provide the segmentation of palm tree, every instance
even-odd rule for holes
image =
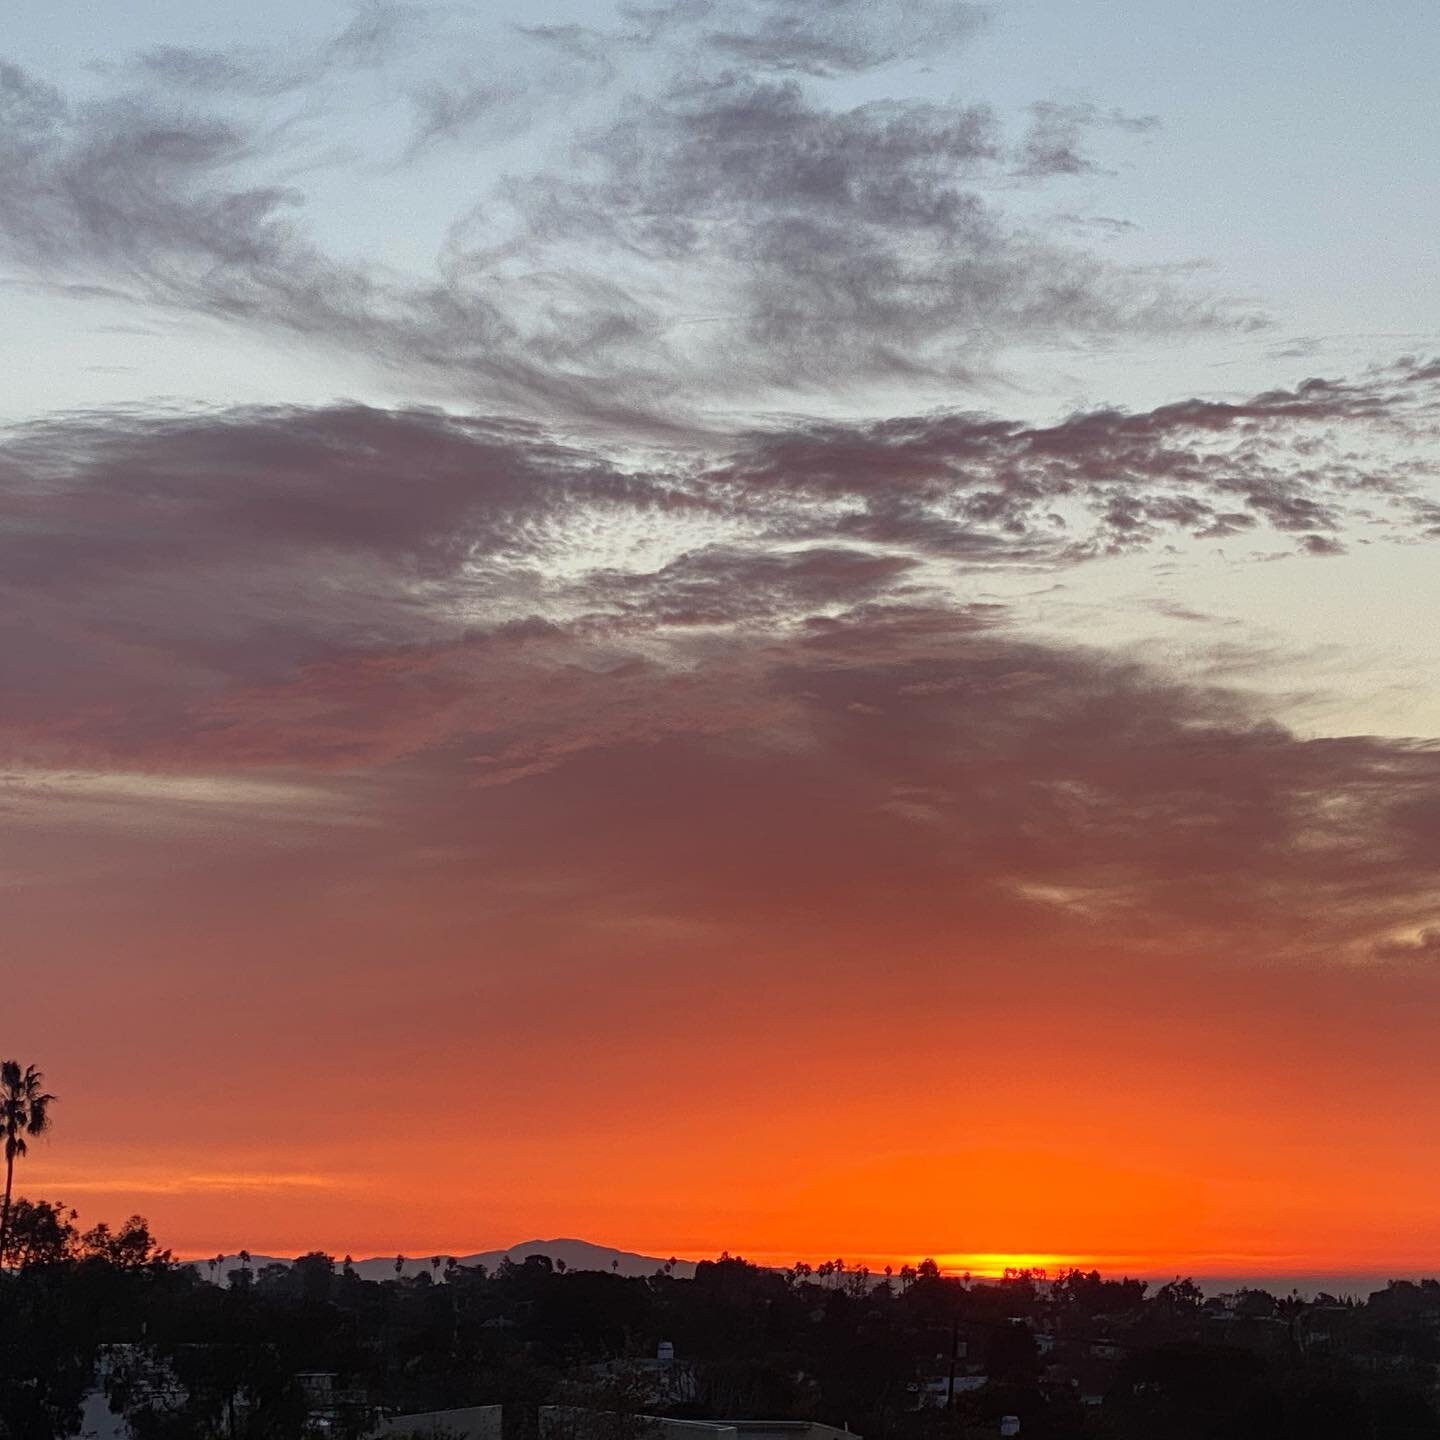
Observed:
[[[57,1098],[42,1090],[43,1077],[33,1064],[22,1070],[19,1061],[7,1060],[0,1064],[0,1131],[4,1137],[6,1172],[3,1200],[0,1204],[0,1260],[5,1255],[11,1216],[14,1166],[16,1159],[28,1153],[27,1137],[39,1136],[49,1128],[48,1106]]]

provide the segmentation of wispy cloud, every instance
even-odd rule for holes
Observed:
[[[47,1192],[64,1197],[87,1194],[153,1196],[259,1193],[292,1190],[350,1190],[358,1183],[354,1177],[330,1174],[256,1171],[214,1172],[146,1171],[44,1176]]]
[[[985,103],[893,100],[846,104],[827,79],[961,46],[983,19],[978,7],[895,0],[881,4],[685,4],[630,8],[614,32],[539,28],[511,41],[545,58],[538,72],[497,73],[478,37],[431,14],[375,7],[313,53],[162,48],[110,67],[97,97],[74,99],[11,64],[0,68],[0,253],[32,281],[359,353],[475,404],[579,419],[681,424],[705,411],[925,379],[939,392],[986,369],[1006,347],[1247,323],[1224,299],[1109,262],[1005,211],[998,192],[1016,174],[1035,182],[1093,169],[1083,138],[1098,127],[1141,128],[1151,123],[1088,104],[1039,102],[1023,137],[1009,137]],[[432,162],[447,141],[499,140],[540,119],[534,96],[561,88],[591,97],[559,139],[560,160],[474,179],[428,276],[330,254],[305,225],[308,175],[344,161],[294,99],[340,106],[331,90],[399,55],[412,123],[401,164]]]

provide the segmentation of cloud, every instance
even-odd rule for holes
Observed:
[[[62,1174],[57,1178],[46,1177],[47,1188],[61,1194],[117,1194],[152,1196],[260,1192],[318,1189],[349,1188],[356,1181],[337,1175],[255,1171],[214,1173],[152,1172],[123,1172],[109,1175],[68,1178]]]
[[[72,296],[82,293],[254,329],[261,334],[357,352],[384,366],[404,366],[455,388],[485,391],[496,402],[529,409],[547,397],[552,409],[588,414],[602,407],[618,383],[613,376],[563,373],[560,316],[508,312],[493,276],[471,283],[445,260],[433,279],[406,278],[361,260],[334,258],[306,234],[300,218],[306,197],[295,176],[331,160],[279,116],[271,123],[225,105],[180,100],[159,84],[110,93],[81,105],[8,64],[0,68],[0,252],[26,276]],[[606,284],[594,282],[591,307],[602,303]]]
[[[311,51],[162,49],[111,67],[93,99],[71,99],[11,65],[0,71],[0,251],[30,282],[203,318],[349,353],[472,405],[593,422],[686,425],[708,409],[835,392],[863,397],[877,383],[965,384],[1010,346],[1231,325],[1239,319],[1224,302],[1140,270],[1119,268],[1007,214],[995,197],[1017,170],[1037,180],[1083,168],[1081,136],[1099,124],[1134,129],[1146,123],[1088,105],[1037,104],[1027,136],[1010,142],[985,104],[905,100],[842,104],[823,79],[958,45],[979,24],[974,8],[923,3],[686,4],[629,11],[628,28],[611,33],[534,26],[509,40],[517,58],[499,68],[478,37],[421,12],[375,7]],[[330,252],[306,222],[314,175],[359,163],[340,121],[408,103],[410,133],[395,145],[400,170],[436,161],[444,144],[502,140],[543,121],[561,161],[502,174],[470,171],[430,274]],[[581,97],[572,117],[546,116],[540,98],[560,92]],[[381,76],[380,99],[349,90],[358,75]],[[370,161],[364,181],[370,194],[389,179]]]
[[[1020,143],[1020,173],[1035,178],[1056,175],[1071,175],[1092,172],[1098,168],[1085,152],[1083,147],[1085,132],[1100,128],[1112,128],[1133,133],[1142,133],[1158,128],[1160,121],[1156,116],[1131,116],[1116,110],[1105,111],[1091,102],[1061,103],[1043,100],[1030,105],[1031,124]]]
[[[523,34],[575,57],[610,62],[638,52],[645,54],[650,64],[665,70],[745,67],[760,73],[799,73],[814,77],[858,74],[903,61],[949,55],[989,22],[990,6],[934,0],[887,0],[878,4],[863,0],[670,0],[666,3],[631,3],[620,6],[621,28],[608,30],[574,24],[524,26]]]
[[[1404,447],[1427,439],[1429,394],[1412,362],[1351,381],[1315,381],[1242,400],[1079,414],[1045,427],[969,413],[773,429],[729,449],[601,450],[517,421],[355,407],[59,419],[15,430],[0,448],[0,657],[8,700],[0,726],[13,835],[74,847],[88,826],[93,866],[131,813],[152,847],[186,835],[196,863],[278,864],[266,854],[327,830],[334,852],[313,868],[349,885],[373,867],[484,864],[511,907],[545,876],[577,893],[576,925],[658,913],[704,928],[724,892],[745,896],[752,923],[796,925],[824,886],[841,889],[860,926],[908,914],[943,927],[970,913],[997,942],[1062,932],[1079,946],[1119,932],[1137,953],[1182,933],[1277,956],[1390,959],[1375,939],[1423,927],[1432,911],[1438,753],[1427,745],[1363,738],[1304,740],[1239,692],[1182,683],[1158,667],[1025,634],[1007,608],[975,601],[979,574],[996,566],[1061,571],[1113,552],[1271,529],[1322,555],[1357,527],[1407,540],[1426,533]],[[65,817],[31,803],[48,792]]]
[[[973,619],[972,576],[991,567],[1055,570],[1188,537],[1203,541],[1277,531],[1310,555],[1337,555],[1351,532],[1418,540],[1432,525],[1402,448],[1424,437],[1426,392],[1403,370],[1354,382],[1318,381],[1232,403],[1190,401],[1144,413],[1088,412],[1042,427],[971,413],[900,417],[872,424],[806,423],[752,435],[734,448],[625,450],[565,441],[529,422],[357,407],[60,419],[14,430],[0,447],[6,528],[0,535],[1,645],[10,700],[3,723],[15,762],[32,769],[129,770],[134,764],[285,763],[292,733],[306,732],[305,763],[341,764],[419,751],[511,715],[536,674],[568,678],[577,695],[623,692],[615,676],[684,673],[710,644],[745,643],[874,603],[942,605]]]
[[[431,675],[437,658],[400,654],[339,666],[266,696],[235,695],[233,717],[274,744],[284,726],[293,760],[327,759],[305,749],[361,710],[371,717],[369,761],[391,761],[375,744],[380,727],[437,725],[449,740],[397,774],[382,805],[387,868],[414,847],[447,860],[426,862],[426,886],[470,885],[470,901],[451,895],[446,905],[491,904],[541,927],[532,897],[563,894],[571,944],[650,914],[678,927],[721,926],[783,954],[813,931],[818,912],[848,929],[849,943],[930,944],[936,935],[964,935],[964,949],[1008,953],[1051,942],[1073,954],[1113,947],[1132,957],[1212,950],[1257,962],[1372,962],[1375,937],[1423,924],[1435,908],[1432,798],[1440,781],[1440,755],[1433,746],[1371,739],[1302,740],[1237,692],[1181,684],[1161,671],[1085,648],[1030,641],[995,616],[969,617],[949,609],[875,605],[807,622],[789,633],[727,639],[656,660],[541,648],[525,657],[444,656],[440,663],[473,701],[460,732],[416,683]],[[378,860],[349,850],[361,874]],[[411,697],[403,717],[388,701]]]
[[[165,88],[212,96],[218,93],[247,98],[271,98],[314,87],[336,74],[382,67],[410,42],[418,39],[426,11],[416,7],[371,3],[357,6],[355,17],[334,36],[297,54],[292,48],[262,45],[236,45],[218,49],[170,45],[156,46],[138,53],[130,61],[107,68]]]
[[[622,616],[639,617],[654,626],[716,626],[775,621],[824,610],[827,606],[847,606],[900,591],[918,563],[913,556],[832,545],[817,545],[798,548],[760,548],[720,543],[683,553],[653,573],[640,575],[610,570],[593,575],[588,588],[594,604],[613,604]]]
[[[1297,536],[1307,554],[1340,553],[1339,530],[1349,521],[1389,526],[1393,535],[1414,536],[1430,523],[1405,449],[1430,424],[1412,403],[1409,369],[1352,383],[1316,379],[1237,402],[1187,401],[1140,413],[1105,410],[1078,413],[1049,426],[1030,426],[972,413],[898,417],[870,424],[814,423],[755,437],[728,460],[723,479],[748,497],[798,495],[852,540],[900,544],[973,562],[1061,562],[1149,547],[1168,532],[1218,540],[1265,525]]]
[[[865,0],[750,0],[746,3],[722,4],[712,0],[679,0],[671,5],[631,7],[630,13],[643,21],[652,37],[671,27],[698,33],[698,41],[726,59],[740,61],[761,71],[796,71],[818,76],[863,72],[900,61],[945,53],[969,38],[988,21],[989,6],[928,0],[904,0],[878,5]]]
[[[567,281],[595,265],[627,280],[626,296],[669,322],[616,318],[608,344],[659,346],[683,368],[723,355],[726,364],[708,380],[723,387],[845,389],[898,377],[962,379],[993,358],[997,345],[1227,325],[1226,308],[1137,271],[1123,271],[1009,220],[985,193],[1012,165],[1011,149],[986,106],[888,100],[844,108],[820,102],[800,82],[726,74],[628,104],[621,116],[582,136],[565,171],[516,180],[506,192],[528,238],[522,255],[541,254],[561,304]],[[1074,142],[1089,110],[1053,110],[1021,149],[1026,174],[1058,173],[1057,146]],[[479,252],[504,244],[488,208],[462,241]]]
[[[520,103],[524,97],[524,88],[515,81],[504,82],[467,77],[457,80],[429,81],[415,88],[411,97],[414,113],[414,128],[406,154],[408,160],[443,142],[474,136],[481,126],[499,121],[504,131],[512,131],[524,124]]]
[[[542,647],[579,626],[580,644],[675,629],[773,627],[879,600],[956,602],[977,568],[1060,568],[1182,537],[1211,541],[1273,529],[1310,554],[1336,554],[1349,533],[1424,539],[1433,523],[1403,448],[1425,439],[1427,394],[1404,369],[1354,382],[1318,381],[1236,402],[1191,401],[1142,413],[1088,412],[1042,427],[971,413],[898,417],[878,423],[804,423],[753,434],[734,447],[635,450],[566,441],[530,422],[354,407],[59,419],[14,430],[0,447],[7,529],[0,538],[9,721],[54,748],[71,736],[177,725],[194,696],[228,685],[263,688],[348,655],[410,650],[439,672],[441,655]],[[28,758],[42,768],[73,763],[64,753]],[[107,766],[124,760],[124,745],[102,752]]]
[[[254,155],[258,138],[237,122],[213,116],[186,115],[143,95],[126,95],[79,107],[14,66],[0,67],[0,113],[5,123],[0,155],[6,197],[0,209],[0,233],[13,259],[42,274],[91,274],[115,292],[239,314],[260,304],[267,290],[285,290],[304,281],[323,285],[325,262],[282,223],[279,212],[300,198],[295,191],[273,185],[226,186],[217,182]]]
[[[1440,960],[1440,926],[1429,926],[1407,935],[1387,937],[1376,942],[1374,953],[1378,959],[1386,961],[1427,961]]]

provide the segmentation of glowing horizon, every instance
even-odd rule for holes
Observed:
[[[899,1285],[902,1267],[916,1268],[933,1259],[944,1278],[999,1282],[1008,1272],[1037,1271],[1041,1280],[1052,1280],[1070,1270],[1097,1271],[1106,1278],[1146,1280],[1152,1287],[1177,1279],[1245,1283],[1330,1280],[1370,1283],[1379,1275],[1397,1279],[1440,1276],[1440,1257],[1387,1264],[1382,1262],[1335,1264],[1320,1256],[1206,1254],[1107,1255],[983,1252],[934,1255],[903,1252],[844,1255],[847,1276],[865,1268],[872,1283],[886,1278]],[[338,1263],[347,1256],[356,1262],[388,1261],[400,1254],[410,1263],[424,1264],[437,1255],[444,1260],[501,1253],[545,1239],[535,1235],[503,1244],[389,1246],[370,1249],[312,1243],[267,1246],[263,1248],[222,1246],[196,1250],[172,1250],[178,1262],[202,1265],[219,1253],[231,1259],[243,1248],[253,1255],[289,1260],[314,1251],[330,1255]],[[813,1268],[837,1257],[721,1246],[703,1253],[691,1249],[682,1254],[675,1247],[638,1242],[621,1243],[605,1238],[567,1236],[602,1248],[648,1257],[665,1264],[671,1256],[685,1265],[717,1260],[726,1255],[772,1270],[788,1270],[799,1260]]]

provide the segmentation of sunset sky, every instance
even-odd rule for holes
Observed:
[[[1440,11],[1434,4],[905,0],[467,0],[428,8],[271,0],[54,0],[7,16],[0,76],[0,1053],[39,1065],[60,1101],[17,1186],[112,1221],[138,1209],[177,1252],[463,1253],[559,1233],[659,1254],[990,1264],[1011,1255],[1167,1274],[1440,1271],[1440,268],[1440,119],[1432,90]]]

